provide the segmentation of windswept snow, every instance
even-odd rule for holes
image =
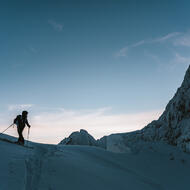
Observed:
[[[160,143],[151,143],[147,146],[143,148],[137,153],[130,153],[118,154],[107,151],[101,148],[91,146],[67,145],[51,145],[31,143],[29,144],[35,148],[33,149],[29,149],[18,145],[5,142],[0,140],[0,151],[2,152],[0,166],[1,170],[0,175],[0,190],[7,190],[61,190],[65,189],[74,190],[76,189],[81,190],[88,189],[95,190],[106,189],[113,190],[117,189],[122,190],[162,190],[170,189],[174,190],[183,189],[187,189],[190,185],[189,177],[190,159],[190,155],[181,151],[175,147]]]

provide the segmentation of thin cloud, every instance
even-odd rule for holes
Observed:
[[[173,41],[173,44],[176,46],[183,46],[190,47],[190,32],[188,32],[186,33]]]
[[[30,104],[11,104],[13,105],[8,105],[8,110],[11,111],[15,111],[19,110],[19,111],[24,109],[28,109],[32,107],[34,105]]]
[[[129,47],[125,47],[121,49],[115,54],[115,57],[125,57],[127,54]]]
[[[179,35],[182,33],[178,32],[172,32],[174,33],[170,33],[164,36],[157,38],[156,38],[149,42],[150,43],[164,42]]]
[[[142,40],[134,43],[119,50],[115,55],[117,57],[119,57],[126,56],[128,51],[130,50],[128,49],[134,48],[147,44],[161,43],[173,38],[180,35],[182,33],[178,32],[175,32],[171,33],[167,34],[167,35],[152,39]]]
[[[52,20],[48,20],[48,23],[57,31],[62,31],[64,26],[65,25],[55,22],[57,21]]]
[[[148,51],[144,51],[144,55],[149,58],[153,60],[158,63],[160,63],[161,62],[158,56]]]
[[[144,40],[142,40],[140,41],[135,43],[130,46],[133,47],[137,47],[142,45],[148,42]]]
[[[190,62],[190,57],[186,57],[179,54],[180,53],[175,53],[174,63],[175,61],[175,63],[188,64],[189,66]]]
[[[173,58],[169,61],[168,68],[170,71],[175,70],[180,67],[180,68],[184,67],[185,71],[187,68],[185,67],[188,67],[190,63],[190,57],[185,56],[180,54],[181,53],[175,52],[174,51]]]

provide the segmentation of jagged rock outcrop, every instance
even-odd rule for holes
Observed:
[[[170,101],[166,107],[165,111],[164,112],[157,121],[154,121],[148,125],[143,129],[142,130],[140,135],[143,140],[148,141],[157,141],[161,140],[173,145],[180,147],[183,151],[188,152],[190,152],[190,65],[188,69],[186,72],[186,74],[183,82],[181,86],[177,91],[173,98]]]
[[[181,86],[177,91],[173,98],[168,103],[165,110],[158,120],[153,121],[141,130],[132,132],[130,133],[114,134],[121,137],[119,141],[115,143],[115,147],[117,143],[119,148],[121,146],[121,142],[127,147],[132,151],[135,151],[139,149],[147,143],[151,142],[160,141],[176,146],[183,150],[185,152],[190,152],[190,65],[187,71]],[[107,142],[109,138],[113,138],[112,135],[103,138],[99,140],[100,144],[104,144],[104,148],[110,149],[109,144],[102,142]],[[117,153],[121,150],[118,148]]]
[[[80,132],[76,131],[78,132],[73,132],[69,137],[62,140],[59,144],[62,145],[83,145],[96,146],[97,144],[96,140],[85,130],[81,129]]]

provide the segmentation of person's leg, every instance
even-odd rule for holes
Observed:
[[[24,138],[22,132],[21,135],[21,142],[24,146]]]
[[[22,132],[23,134],[24,127],[21,127],[20,132],[20,142],[23,146],[24,144],[24,138]]]
[[[23,144],[24,146],[24,138],[22,132],[23,132],[23,128],[22,127],[18,127],[17,129],[19,136],[18,141],[16,141],[20,144]]]
[[[21,132],[20,127],[17,127],[17,131],[19,136],[17,142],[20,143],[21,141],[21,134],[22,136]]]

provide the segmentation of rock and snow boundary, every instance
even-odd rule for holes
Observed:
[[[129,133],[114,134],[107,136],[105,136],[97,141],[90,135],[84,129],[79,132],[73,132],[70,136],[59,143],[61,145],[68,145],[66,144],[75,145],[85,145],[98,146],[110,151],[117,152],[130,152],[130,151],[134,152],[140,150],[144,146],[154,142],[162,142],[179,147],[179,148],[185,152],[190,152],[190,65],[187,70],[183,81],[181,87],[177,91],[173,98],[168,103],[165,110],[158,120],[153,121],[141,130],[136,131]]]

